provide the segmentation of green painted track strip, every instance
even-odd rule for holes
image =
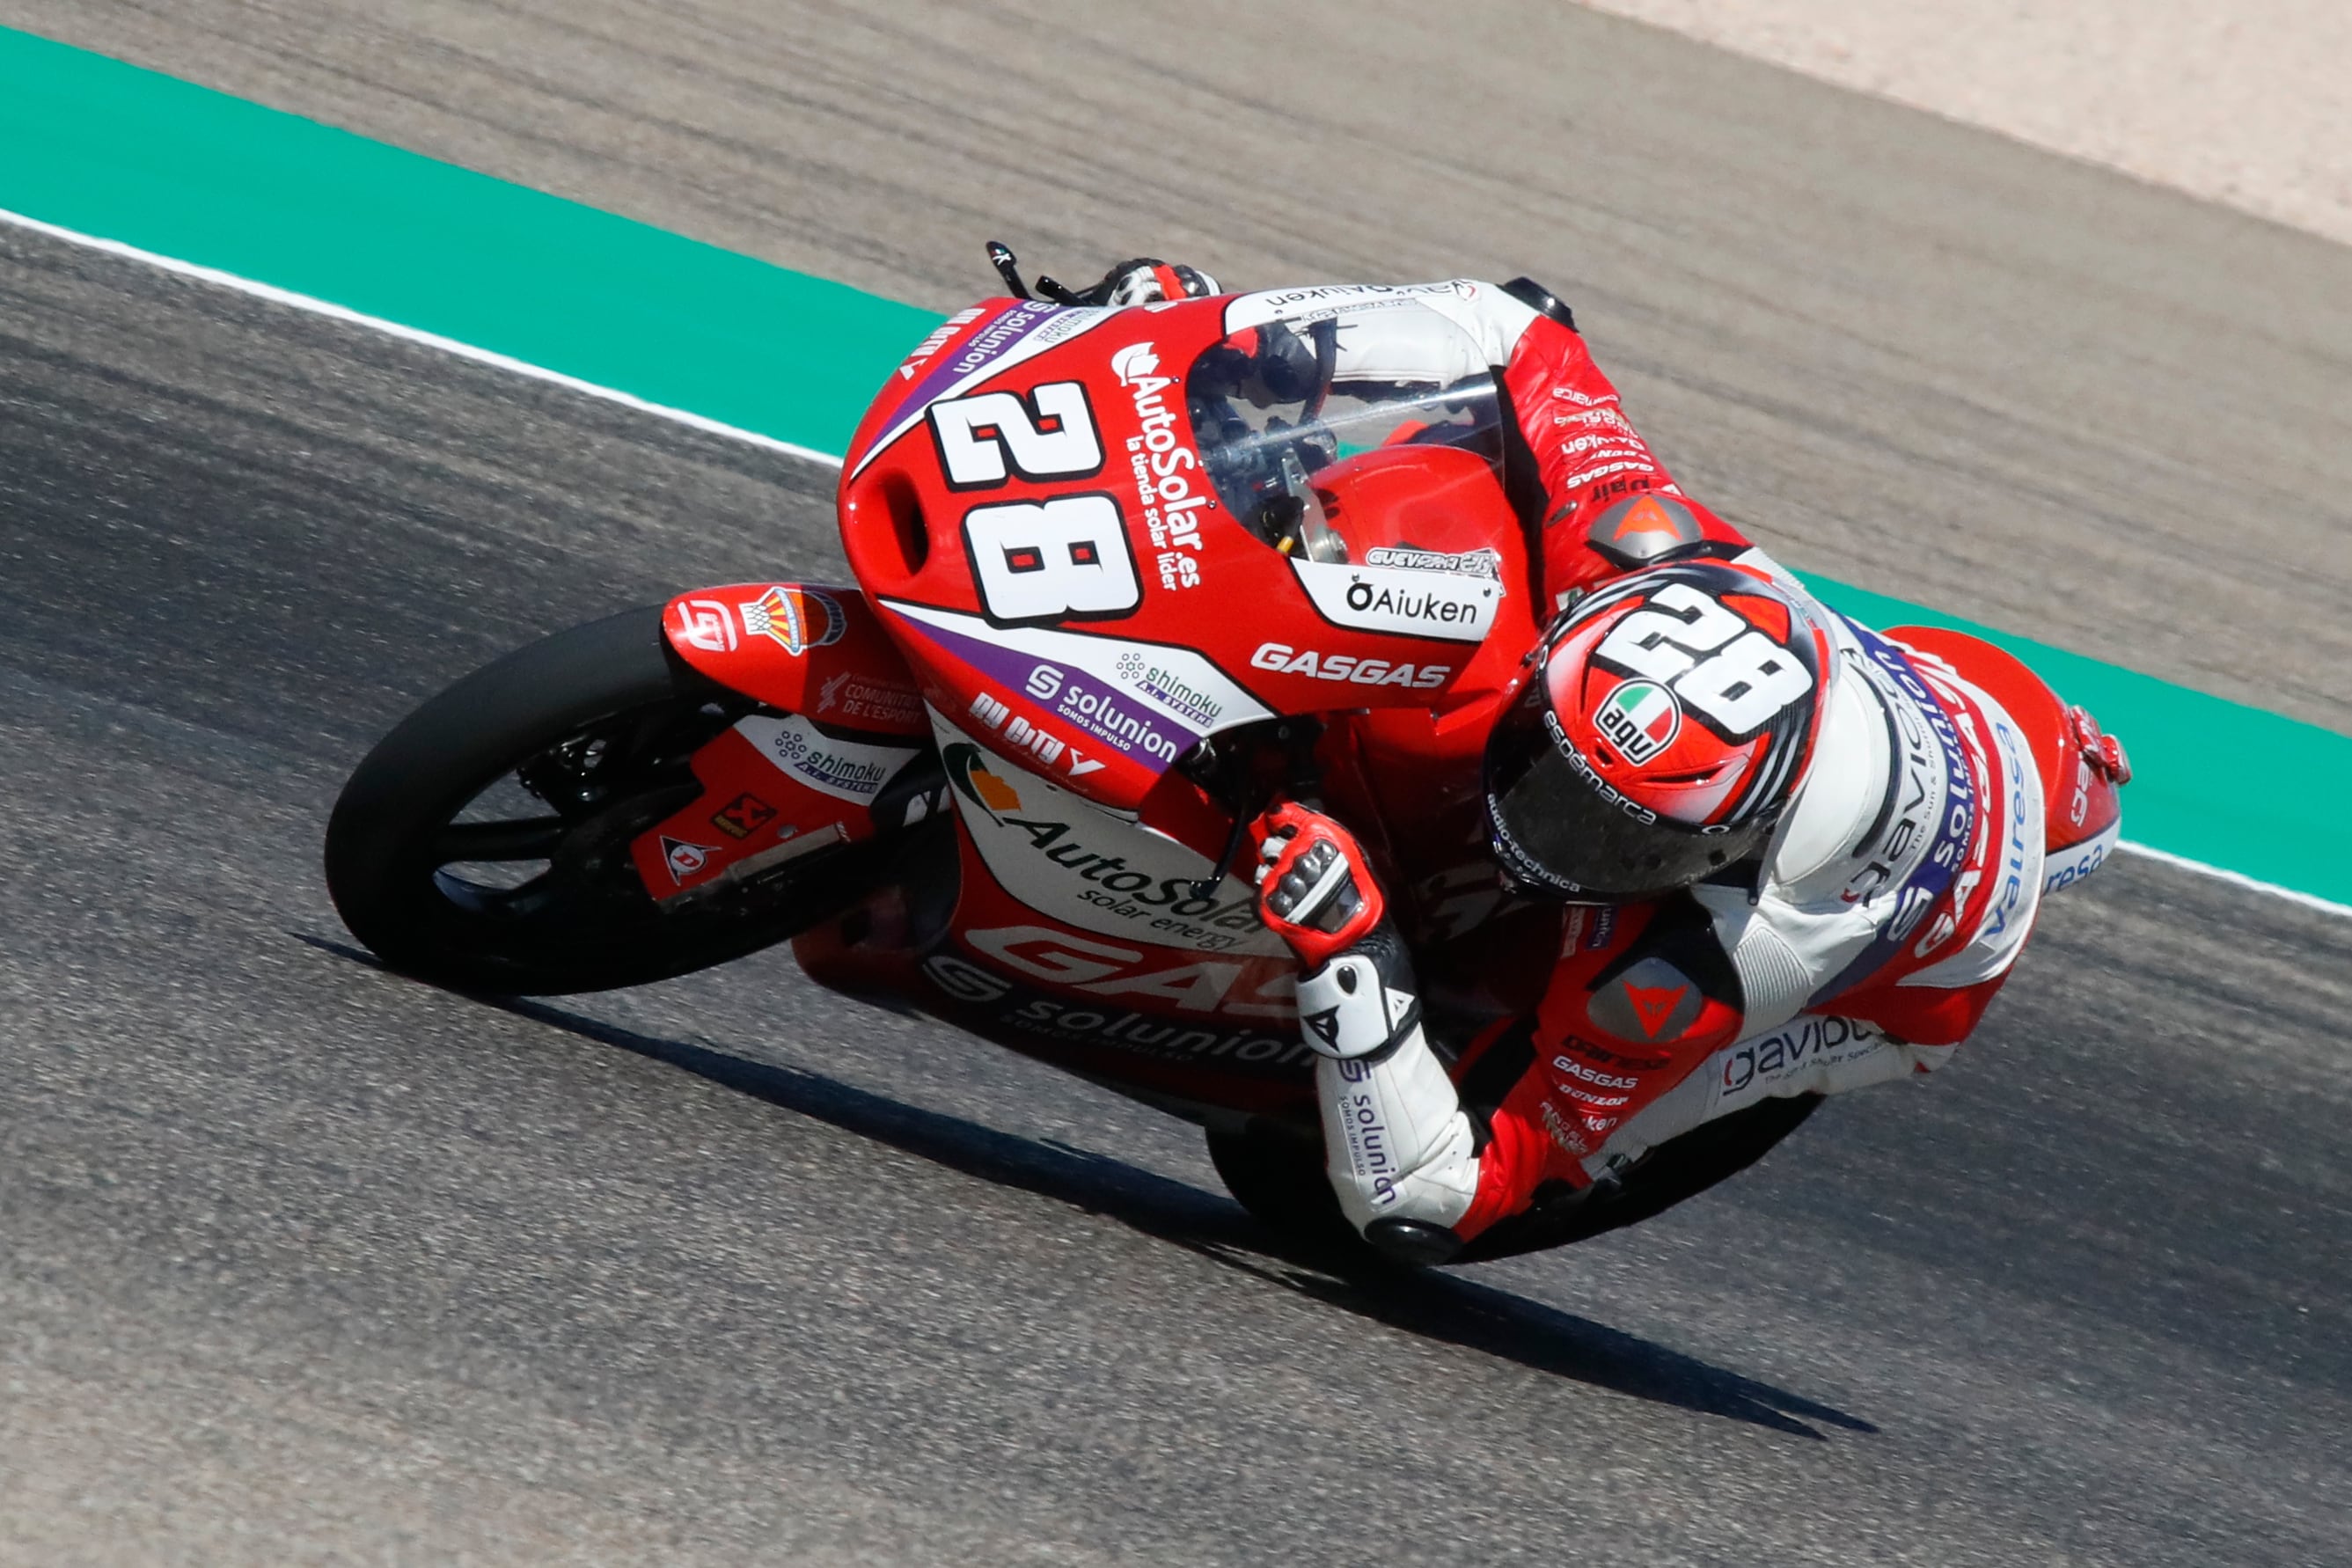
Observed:
[[[320,299],[801,445],[840,452],[874,390],[937,316],[24,33],[0,29],[0,208]]]
[[[2139,673],[1807,573],[1807,580],[1834,607],[1874,626],[1916,625],[1952,628],[1982,637],[2018,656],[2065,698],[2089,708],[2127,747],[2136,775],[2124,795],[2124,833],[2129,840],[2179,857],[2341,904],[2352,904],[2352,826],[2341,812],[2322,816],[2310,808],[2327,780],[2352,777],[2352,740],[2327,730],[2168,683]],[[2260,792],[2248,786],[2254,778],[2294,782]]]
[[[315,300],[820,454],[843,451],[867,397],[939,317],[21,32],[0,29],[0,210]],[[2352,818],[2320,819],[2291,808],[2352,773],[2352,739],[1895,600],[1815,578],[1837,605],[1874,625],[1932,624],[1974,632],[2010,648],[2127,741],[2138,773],[2126,796],[2126,836],[2156,849],[2319,899],[2352,905]],[[2298,788],[2249,800],[2234,783],[2253,758],[2268,778],[2303,781]]]

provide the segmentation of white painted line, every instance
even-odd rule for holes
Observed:
[[[2320,912],[2352,920],[2352,907],[2281,886],[2129,840],[2120,840],[2116,847],[2184,870],[2215,879],[2246,889],[2276,897]]]
[[[0,222],[304,311],[362,327],[706,432],[836,469],[843,466],[843,457],[779,439],[574,377],[497,353],[224,271],[58,226],[0,208]],[[2352,918],[2351,907],[2125,839],[2116,847],[2170,866],[2338,917]]]
[[[623,391],[580,379],[504,354],[221,270],[63,227],[1,208],[0,222],[30,230],[58,240],[140,262],[176,274],[307,312],[364,328],[697,429],[837,469],[844,465],[841,457],[709,418],[686,410],[647,401]]]

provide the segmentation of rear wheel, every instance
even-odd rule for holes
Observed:
[[[1475,1262],[1546,1249],[1579,1241],[1645,1220],[1699,1194],[1751,1165],[1806,1120],[1822,1104],[1822,1095],[1772,1098],[1703,1124],[1654,1147],[1612,1180],[1581,1190],[1540,1191],[1528,1211],[1498,1222],[1466,1246],[1455,1262]]]
[[[1212,1162],[1231,1195],[1258,1222],[1275,1234],[1286,1252],[1301,1260],[1342,1273],[1392,1272],[1398,1268],[1364,1240],[1343,1213],[1326,1173],[1322,1137],[1317,1128],[1263,1117],[1254,1118],[1239,1131],[1210,1129],[1206,1140]]]
[[[345,786],[330,820],[324,858],[329,889],[348,927],[392,967],[452,989],[500,994],[556,994],[629,986],[688,973],[771,945],[836,912],[870,886],[892,848],[875,841],[821,851],[713,897],[659,905],[647,892],[630,857],[631,841],[700,793],[688,759],[755,704],[697,675],[668,650],[657,606],[636,609],[533,643],[463,679],[412,713],[366,756]]]
[[[1702,1125],[1651,1150],[1613,1181],[1578,1190],[1560,1184],[1538,1193],[1527,1211],[1498,1222],[1467,1244],[1452,1262],[1469,1263],[1542,1250],[1586,1239],[1652,1217],[1752,1165],[1817,1109],[1821,1095],[1772,1099]],[[1297,1255],[1342,1269],[1396,1268],[1360,1237],[1343,1214],[1326,1174],[1321,1137],[1309,1127],[1259,1118],[1238,1132],[1210,1131],[1207,1140],[1212,1161],[1233,1197]]]

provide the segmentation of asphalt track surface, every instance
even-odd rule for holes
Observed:
[[[2323,1563],[2352,1555],[2352,1202],[2345,922],[2134,860],[2060,900],[1978,1041],[1933,1082],[1833,1104],[1748,1177],[1633,1234],[1385,1297],[1364,1296],[1280,1258],[1218,1190],[1188,1130],[938,1028],[832,1000],[772,957],[631,994],[502,1010],[387,977],[349,951],[316,878],[320,825],[345,770],[415,700],[522,638],[687,584],[833,563],[829,474],[411,346],[0,229],[0,809],[13,864],[0,898],[0,1562],[1235,1562],[1486,1561]],[[1916,474],[1929,506],[1961,506],[1953,468]],[[1619,338],[1696,331],[1665,311]]]
[[[883,295],[950,311],[996,287],[979,248],[992,235],[1066,278],[1139,252],[1200,262],[1234,285],[1532,273],[1567,298],[1637,422],[1685,481],[1798,565],[2256,706],[2352,733],[2352,250],[1633,24],[1542,0],[1196,0],[1185,5],[722,0],[0,0],[0,20]]]

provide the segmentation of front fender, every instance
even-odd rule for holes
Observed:
[[[856,588],[757,582],[695,590],[673,598],[662,610],[662,633],[677,658],[701,677],[761,705],[703,743],[688,761],[698,788],[667,816],[635,836],[631,853],[646,889],[659,900],[715,894],[803,856],[876,837],[927,816],[939,804],[936,773],[911,766],[931,745],[929,723],[910,673],[862,595]]]
[[[663,634],[680,658],[698,673],[765,706],[848,730],[929,739],[929,728],[913,675],[861,592],[856,588],[797,583],[754,583],[696,589],[669,600],[663,612]]]

